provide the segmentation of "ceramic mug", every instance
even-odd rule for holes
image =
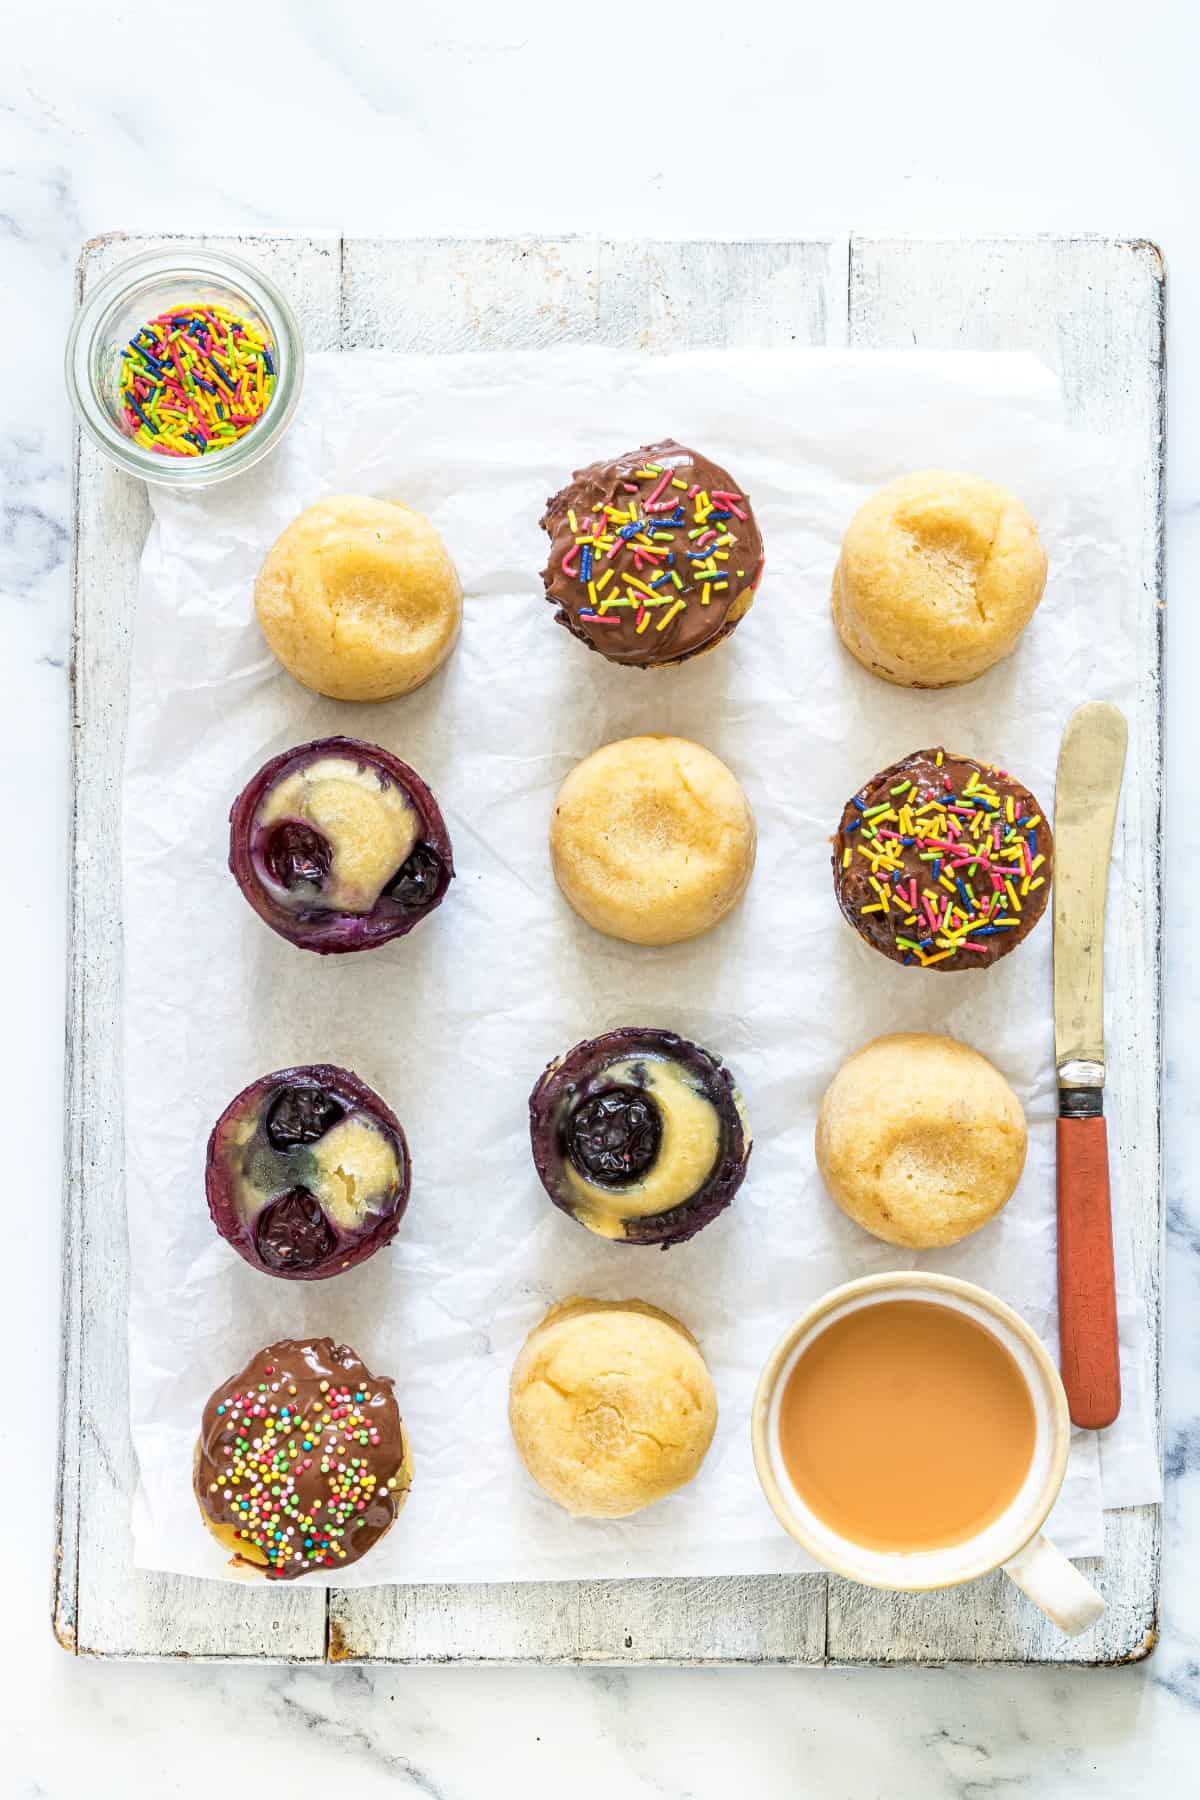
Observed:
[[[807,1552],[833,1572],[861,1583],[901,1592],[920,1592],[959,1585],[1001,1568],[1062,1631],[1073,1636],[1093,1626],[1105,1609],[1100,1594],[1040,1530],[1065,1480],[1070,1434],[1068,1404],[1058,1370],[1038,1337],[1014,1310],[982,1288],[955,1278],[915,1270],[867,1277],[834,1289],[808,1309],[778,1342],[760,1376],[752,1413],[753,1452],[760,1483],[780,1523]],[[955,1308],[992,1333],[1011,1354],[1026,1384],[1035,1415],[1035,1446],[1028,1474],[1009,1506],[974,1537],[945,1547],[918,1551],[884,1551],[863,1546],[837,1532],[809,1508],[789,1476],[781,1454],[779,1428],[780,1401],[798,1359],[824,1329],[853,1310],[890,1301],[918,1302]]]

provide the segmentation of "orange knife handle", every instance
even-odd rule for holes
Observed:
[[[1060,1117],[1057,1123],[1057,1196],[1060,1351],[1061,1371],[1073,1422],[1080,1427],[1101,1428],[1110,1425],[1120,1413],[1121,1394],[1106,1120],[1098,1114],[1087,1117]]]

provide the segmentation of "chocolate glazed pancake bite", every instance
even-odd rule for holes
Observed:
[[[1052,872],[1053,840],[1044,811],[1029,790],[1004,771],[940,748],[913,752],[876,776],[846,803],[833,845],[833,879],[841,912],[867,942],[893,961],[946,971],[985,968],[1007,954],[1030,933],[1045,911]]]
[[[266,1074],[241,1092],[221,1114],[209,1139],[206,1164],[206,1192],[210,1214],[218,1231],[247,1262],[264,1273],[294,1280],[322,1280],[364,1261],[394,1237],[410,1197],[411,1167],[407,1143],[399,1121],[378,1095],[352,1072],[330,1065],[309,1065]]]
[[[241,1571],[275,1581],[345,1567],[367,1554],[391,1528],[412,1485],[409,1444],[389,1379],[373,1376],[353,1349],[322,1339],[280,1341],[260,1351],[242,1371],[216,1389],[205,1406],[194,1459],[193,1486],[205,1525]]]
[[[451,845],[443,816],[430,789],[415,771],[387,750],[347,737],[327,737],[287,751],[267,762],[235,800],[230,816],[230,868],[250,905],[271,928],[296,946],[324,955],[369,949],[409,932],[440,905],[454,874]]]
[[[729,1205],[745,1175],[751,1147],[750,1129],[741,1095],[721,1061],[697,1045],[666,1030],[625,1027],[581,1043],[548,1067],[530,1097],[531,1144],[537,1173],[554,1204],[592,1232],[618,1242],[670,1246],[690,1239]]]
[[[730,475],[706,457],[669,439],[578,470],[570,483],[549,501],[541,523],[552,541],[543,577],[547,599],[558,608],[557,619],[577,638],[613,662],[644,668],[680,663],[727,638],[751,606],[763,567],[762,542],[749,500]]]

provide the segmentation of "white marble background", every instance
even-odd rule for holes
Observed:
[[[1200,1144],[1200,1054],[1187,1035],[1200,1003],[1200,965],[1189,940],[1200,852],[1188,850],[1200,723],[1190,690],[1200,646],[1200,240],[1195,75],[1200,28],[1187,0],[1009,0],[1005,8],[880,0],[821,10],[757,0],[618,9],[471,0],[414,11],[393,0],[134,7],[108,0],[7,0],[0,21],[0,808],[3,825],[3,1118],[13,1147],[4,1192],[10,1371],[0,1443],[0,1527],[7,1608],[0,1648],[0,1787],[20,1800],[296,1791],[474,1800],[497,1789],[580,1800],[716,1800],[734,1790],[773,1800],[981,1800],[985,1795],[1134,1797],[1191,1791],[1200,1744],[1200,1204],[1191,1170]],[[59,372],[76,255],[84,237],[114,230],[320,230],[364,234],[524,230],[675,234],[1103,232],[1154,237],[1169,261],[1171,394],[1168,945],[1167,1559],[1164,1640],[1150,1662],[1121,1672],[395,1670],[218,1669],[72,1662],[54,1646],[47,1620],[56,1390],[65,876],[70,421]]]

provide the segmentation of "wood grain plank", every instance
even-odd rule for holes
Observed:
[[[1135,445],[1144,472],[1137,604],[1139,692],[1132,732],[1137,772],[1125,785],[1120,842],[1127,875],[1122,897],[1124,941],[1139,948],[1118,964],[1107,1107],[1119,1166],[1125,1254],[1154,1339],[1160,1343],[1163,1218],[1160,1105],[1162,1048],[1160,943],[1162,774],[1161,689],[1164,498],[1164,274],[1161,256],[1151,244],[1095,239],[1021,239],[986,242],[853,239],[850,248],[849,343],[872,348],[1033,349],[1060,375],[1071,420]],[[922,1597],[885,1595],[837,1581],[830,1583],[829,1652],[832,1660],[887,1662],[946,1660],[1117,1662],[1148,1654],[1157,1636],[1161,1554],[1160,1508],[1144,1507],[1105,1514],[1105,1559],[1081,1565],[1109,1602],[1099,1627],[1079,1640],[1064,1640],[999,1577],[955,1592]],[[1158,1365],[1153,1400],[1161,1429]]]
[[[840,345],[845,331],[846,242],[670,243],[484,239],[345,242],[342,337],[347,348],[381,351],[534,348],[570,341],[659,350],[692,345]],[[815,1575],[786,1579],[525,1584],[496,1587],[404,1587],[334,1591],[330,1597],[330,1654],[340,1660],[522,1660],[624,1662],[759,1660],[818,1662],[824,1654],[826,1577]]]
[[[736,243],[703,241],[666,242],[479,238],[345,241],[342,335],[348,350],[447,352],[542,348],[569,341],[660,350],[693,345],[834,345],[845,341],[845,243],[821,241]]]
[[[399,242],[260,239],[228,244],[269,268],[296,304],[309,348],[457,350],[587,341],[658,349],[686,343],[835,344],[851,343],[1037,349],[1060,371],[1075,417],[1143,445],[1147,474],[1140,665],[1148,674],[1135,726],[1144,769],[1155,772],[1126,803],[1126,849],[1149,943],[1157,943],[1161,534],[1162,271],[1152,246],[1046,240],[966,245],[856,240],[847,283],[847,243],[745,244],[490,240]],[[131,610],[146,515],[144,495],[83,445],[78,458],[74,747],[76,792],[64,1277],[64,1408],[55,1625],[65,1645],[104,1654],[315,1659],[325,1652],[326,1622],[321,1592],[232,1587],[134,1573],[128,1549],[133,1460],[126,1427],[126,1256],[116,1022],[119,1016],[118,804]],[[696,1582],[621,1582],[332,1591],[327,1646],[333,1660],[822,1661],[827,1647],[825,1576]],[[829,1582],[829,1656],[838,1661],[1118,1660],[1146,1653],[1157,1627],[1158,1509],[1108,1516],[1109,1556],[1092,1570],[1111,1602],[1103,1632],[1066,1647],[1001,1580],[919,1601]],[[1137,1184],[1151,1199],[1128,1214],[1137,1284],[1157,1330],[1161,1234],[1158,1099],[1158,969],[1131,956],[1120,1014],[1146,1021],[1137,1055],[1114,1073],[1114,1129],[1136,1158]],[[165,240],[107,239],[85,251],[80,279],[91,283],[124,255]]]
[[[64,1222],[63,1409],[58,1505],[60,1528],[54,1582],[54,1626],[60,1642],[76,1652],[115,1655],[321,1659],[325,1651],[325,1604],[322,1592],[240,1588],[134,1570],[129,1516],[136,1469],[129,1435],[126,1322],[128,1258],[123,1189],[123,1120],[120,1057],[120,802],[130,641],[140,554],[150,516],[143,485],[115,471],[89,443],[78,442],[75,534],[72,741],[74,782]],[[204,239],[212,247],[244,252],[276,278],[296,308],[310,348],[337,345],[340,242],[260,238],[245,246],[238,240]],[[110,237],[87,245],[79,265],[80,294],[131,253],[172,241]]]
[[[532,1662],[647,1665],[658,1663],[759,1663],[820,1664],[824,1656],[826,1576],[811,1576],[545,1583],[480,1586],[414,1586],[349,1590],[331,1596],[330,1659],[341,1662]]]

